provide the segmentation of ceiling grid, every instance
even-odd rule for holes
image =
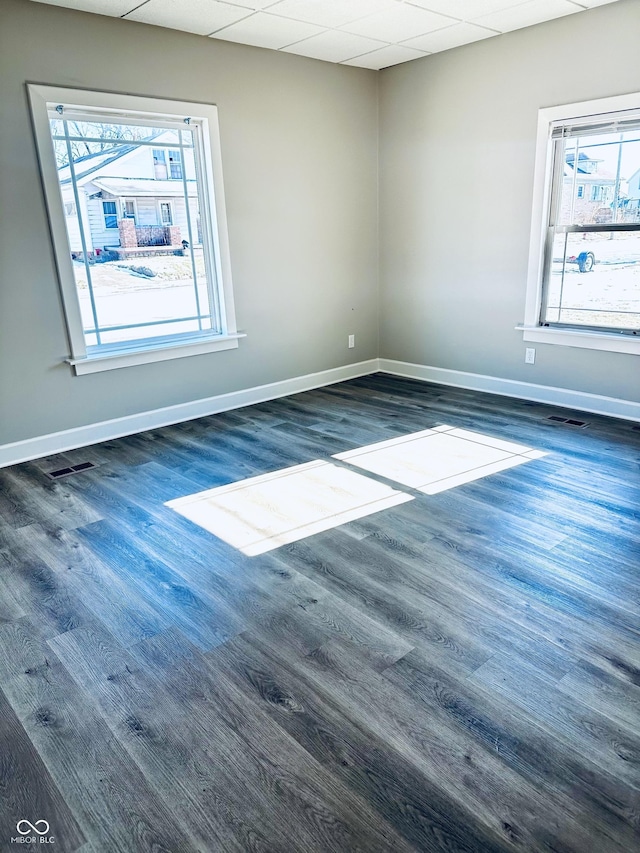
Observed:
[[[40,2],[176,29],[217,39],[282,51],[325,61],[378,70],[387,67],[612,2],[618,0],[36,0]]]

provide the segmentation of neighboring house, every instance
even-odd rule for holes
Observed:
[[[627,189],[626,218],[634,221],[640,218],[640,168],[627,180]]]
[[[602,161],[588,156],[583,152],[578,154],[577,172],[575,168],[575,152],[567,152],[565,156],[563,202],[562,217],[565,222],[571,218],[575,224],[587,224],[598,223],[611,218],[615,191],[616,176],[600,168]],[[575,181],[575,196],[571,190]],[[571,205],[573,199],[573,216],[571,216]]]
[[[189,240],[186,197],[188,200],[193,244],[201,243],[193,150],[184,148],[184,163],[179,149],[175,147],[175,133],[166,130],[152,138],[152,145],[118,144],[116,148],[87,155],[73,161],[79,198],[74,197],[69,166],[60,167],[59,174],[71,250],[75,253],[82,253],[81,220],[88,254],[98,255],[106,249],[116,249],[118,255],[150,253],[161,246],[181,247],[183,240]],[[77,209],[78,202],[80,206],[80,218]]]

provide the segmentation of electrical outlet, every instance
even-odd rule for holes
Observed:
[[[351,333],[348,337],[348,348],[354,348],[355,346],[355,335]]]
[[[525,363],[530,364],[535,364],[535,355],[536,351],[535,348],[526,348],[525,353]]]

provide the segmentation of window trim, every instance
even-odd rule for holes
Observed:
[[[132,197],[121,197],[122,207],[122,219],[133,219],[134,224],[137,228],[138,224],[138,211],[137,202],[136,198]],[[133,216],[128,216],[126,212],[126,208],[127,204],[132,204],[133,208]]]
[[[105,231],[110,231],[118,230],[118,224],[120,217],[118,215],[118,204],[116,199],[101,199],[102,215],[104,223],[103,227]],[[113,204],[115,209],[113,213],[105,213],[105,204]],[[116,224],[112,226],[107,225],[107,218],[115,216]]]
[[[238,338],[245,336],[238,333],[234,305],[217,107],[213,105],[28,83],[27,88],[44,191],[71,357],[64,359],[74,367],[76,374],[95,371],[87,365],[94,364],[97,371],[204,352],[238,347]],[[211,247],[213,281],[211,287],[216,298],[221,328],[212,334],[181,335],[178,339],[169,339],[144,347],[144,340],[134,348],[127,341],[118,352],[87,353],[73,266],[68,242],[64,211],[50,129],[47,103],[66,103],[108,113],[135,114],[141,118],[156,116],[152,123],[158,127],[158,115],[181,121],[188,118],[202,127],[204,144],[199,147],[201,185],[205,196],[200,214],[202,232]]]
[[[157,201],[158,217],[159,225],[162,227],[172,227],[175,223],[175,213],[174,206],[171,199],[165,198],[158,198]],[[167,223],[163,222],[162,209],[162,205],[168,205],[171,222]]]
[[[180,155],[180,149],[166,148],[166,161],[168,172],[168,180],[176,180],[182,181],[184,174],[184,164]],[[180,174],[178,177],[174,177],[171,172],[172,165],[180,167]],[[179,159],[172,162],[171,157],[172,152],[179,154]]]
[[[525,303],[524,322],[514,328],[523,332],[523,340],[615,352],[640,354],[640,336],[627,335],[614,331],[608,332],[589,329],[546,327],[540,324],[540,312],[543,294],[544,256],[552,183],[553,141],[551,137],[552,122],[565,121],[573,119],[586,120],[603,114],[640,109],[640,92],[623,95],[540,109],[538,115],[534,172],[534,186]]]
[[[162,148],[152,148],[152,156],[154,172],[154,176],[156,180],[167,180],[169,171],[167,161],[167,153],[166,149]],[[156,171],[157,162],[156,161],[156,153],[162,153],[162,165],[164,165],[165,171],[165,178],[157,178]]]

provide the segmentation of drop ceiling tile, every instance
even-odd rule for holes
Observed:
[[[109,0],[39,0],[39,2],[43,2],[50,5],[55,5],[105,15],[120,17],[133,9],[140,4],[141,0]]]
[[[440,15],[415,6],[403,4],[397,4],[387,11],[379,12],[343,26],[342,29],[363,36],[389,42],[400,41],[450,25],[454,22],[451,18]]]
[[[529,26],[569,14],[581,11],[580,7],[568,0],[530,0],[515,7],[475,18],[474,23],[483,26],[505,32]]]
[[[344,62],[343,64],[353,66],[377,70],[423,57],[428,54],[417,50],[398,45],[391,45],[370,53]]]
[[[440,13],[464,20],[474,19],[483,15],[522,4],[525,0],[410,0],[411,3],[434,12]]]
[[[270,10],[275,14],[330,28],[336,27],[374,13],[398,6],[397,0],[343,0],[281,0]]]
[[[284,49],[287,52],[332,62],[342,62],[365,53],[370,52],[386,45],[382,42],[347,33],[334,30],[328,30],[324,32]]]
[[[279,49],[317,34],[322,31],[321,27],[261,12],[257,12],[253,15],[216,33],[212,37],[219,39],[272,49]]]
[[[408,40],[403,43],[405,46],[433,53],[456,47],[496,35],[495,31],[467,23],[461,23],[432,33]]]
[[[126,16],[126,20],[133,20],[150,24],[182,30],[198,34],[207,35],[218,29],[222,28],[251,14],[250,10],[215,0],[160,0],[147,0],[149,1]]]

